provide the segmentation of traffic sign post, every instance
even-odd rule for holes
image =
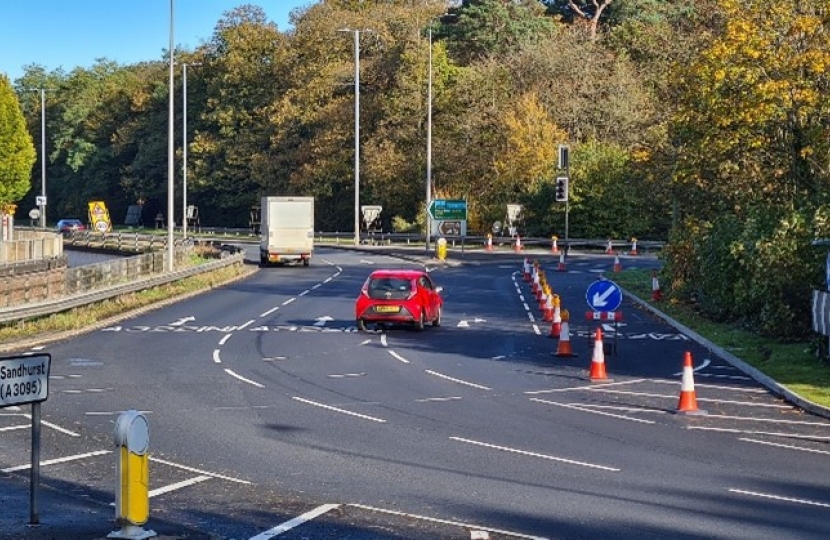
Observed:
[[[40,403],[48,398],[48,386],[51,361],[51,354],[28,354],[26,355],[0,358],[0,409],[10,406],[26,404],[32,404],[31,425],[30,513],[30,524],[35,525],[39,524],[38,492],[40,472],[41,422],[41,412]]]
[[[618,328],[619,321],[622,320],[622,313],[618,311],[623,299],[622,290],[617,284],[610,280],[602,278],[591,283],[586,292],[586,301],[591,310],[586,316],[589,320],[597,320],[611,322],[613,321],[614,327],[614,340],[612,354],[616,354],[617,350]]]

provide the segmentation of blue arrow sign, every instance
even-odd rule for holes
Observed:
[[[586,300],[590,308],[595,311],[606,312],[616,311],[622,303],[622,291],[618,285],[612,281],[604,279],[593,282],[588,288],[586,294]]]

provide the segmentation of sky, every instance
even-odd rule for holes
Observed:
[[[170,42],[170,12],[171,0],[0,0],[0,10],[4,14],[0,34],[0,73],[5,73],[12,82],[23,75],[25,65],[39,64],[49,71],[61,68],[68,73],[76,67],[90,68],[100,57],[122,64],[130,64],[161,59]],[[192,50],[202,43],[210,40],[216,25],[225,12],[245,3],[257,5],[263,8],[269,20],[275,22],[280,31],[290,30],[289,13],[294,8],[314,4],[317,0],[173,0],[174,40],[177,47]]]

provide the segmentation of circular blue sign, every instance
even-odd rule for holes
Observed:
[[[594,281],[588,288],[586,294],[586,300],[590,308],[595,311],[604,312],[611,312],[615,311],[620,307],[622,300],[622,291],[618,285],[612,281],[605,279]]]

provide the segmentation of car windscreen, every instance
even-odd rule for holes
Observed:
[[[368,286],[368,294],[370,298],[377,299],[405,299],[409,297],[412,285],[410,279],[394,277],[377,277],[370,279]]]

